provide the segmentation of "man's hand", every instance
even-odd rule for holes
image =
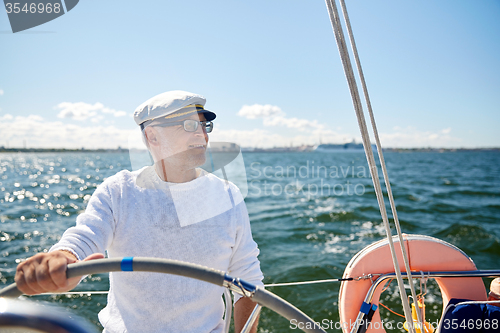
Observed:
[[[43,293],[52,292],[56,293],[69,291],[76,287],[82,277],[74,277],[70,279],[66,278],[67,265],[73,263],[78,262],[77,258],[71,253],[67,251],[54,251],[47,253],[39,253],[23,262],[18,265],[15,277],[15,281],[19,290],[25,294],[32,295]],[[94,253],[83,260],[85,261],[104,258],[104,254]]]

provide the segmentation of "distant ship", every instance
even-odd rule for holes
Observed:
[[[321,144],[317,145],[314,149],[314,151],[321,152],[330,152],[347,151],[345,150],[354,151],[363,151],[364,149],[363,144],[361,143],[357,143],[353,140],[352,142],[343,144]],[[377,150],[376,145],[372,144],[372,150],[376,151]]]

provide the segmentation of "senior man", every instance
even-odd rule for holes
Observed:
[[[141,128],[145,142],[154,160],[154,165],[133,172],[121,171],[104,181],[93,194],[84,213],[78,216],[75,227],[69,228],[48,253],[40,253],[19,264],[15,278],[19,289],[26,294],[36,294],[46,292],[61,292],[73,289],[79,282],[79,278],[65,279],[66,265],[82,260],[90,260],[104,257],[103,253],[107,251],[108,257],[123,257],[134,256],[167,258],[190,262],[222,270],[256,285],[262,285],[263,277],[258,259],[259,250],[252,237],[247,210],[241,194],[236,186],[198,168],[205,163],[205,151],[216,114],[204,109],[205,97],[184,91],[172,91],[155,96],[138,107],[134,114],[135,121]],[[110,273],[110,288],[107,305],[98,315],[105,332],[221,332],[224,326],[222,293],[224,288],[189,278],[155,273],[117,273]],[[235,295],[234,315],[236,332],[240,331],[255,304],[249,299]]]

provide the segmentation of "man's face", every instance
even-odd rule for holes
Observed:
[[[163,158],[169,164],[173,164],[183,169],[193,169],[204,164],[206,159],[205,154],[208,141],[208,135],[205,130],[200,124],[195,132],[186,132],[182,124],[166,127],[154,126],[154,124],[146,128],[146,133],[151,148],[154,152],[155,162],[160,162]],[[181,122],[187,119],[202,121],[206,120],[203,114],[194,113],[188,116],[173,120],[171,122]]]

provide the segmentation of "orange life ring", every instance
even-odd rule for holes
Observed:
[[[445,271],[462,271],[477,270],[471,258],[455,246],[436,238],[422,235],[403,235],[404,242],[409,259],[410,268],[412,272]],[[358,277],[370,274],[384,274],[394,272],[394,268],[390,251],[388,240],[384,239],[368,246],[356,254],[349,262],[342,278]],[[372,284],[372,280],[366,279],[357,281],[344,281],[341,285],[339,295],[339,303],[340,323],[344,333],[350,332],[352,326],[355,322],[366,295]],[[481,277],[455,278],[435,278],[440,288],[443,300],[443,310],[451,298],[467,299],[480,301],[486,299],[486,290]],[[379,311],[376,311],[366,333],[385,332],[384,326],[381,320]],[[406,272],[398,239],[394,237],[394,244],[401,272]],[[378,304],[383,285],[382,283],[374,293],[372,304]]]

